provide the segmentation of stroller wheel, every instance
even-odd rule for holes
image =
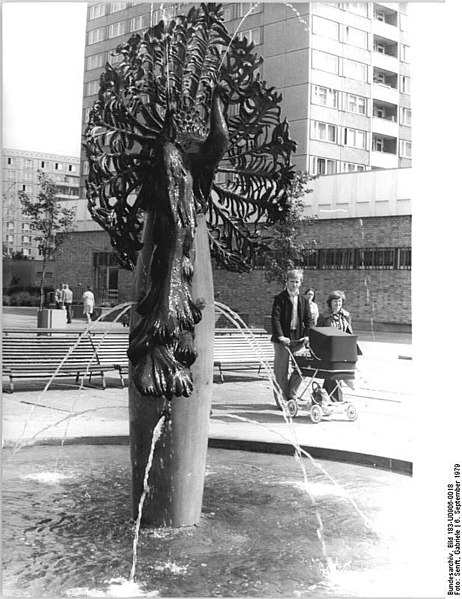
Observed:
[[[286,405],[287,411],[291,418],[295,418],[298,412],[298,405],[296,401],[292,399],[288,401]]]
[[[358,418],[358,414],[356,408],[353,404],[348,404],[346,407],[345,412],[349,420],[354,421]]]
[[[310,413],[310,417],[313,423],[318,423],[322,420],[322,416],[323,416],[321,407],[316,404],[311,407]]]

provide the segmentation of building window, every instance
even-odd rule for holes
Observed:
[[[409,62],[410,60],[410,47],[406,45],[402,44],[401,45],[401,55],[400,57],[402,62]]]
[[[47,168],[48,166],[48,162],[44,161],[41,161],[41,168]]]
[[[33,177],[33,173],[31,172],[24,172],[24,180],[28,181],[32,181]]]
[[[33,167],[33,160],[29,159],[25,159],[24,162],[24,167],[27,169],[32,169]]]
[[[30,236],[25,236],[24,234],[22,237],[22,243],[25,244],[30,244],[31,240]]]
[[[401,125],[410,126],[411,126],[412,122],[411,120],[412,118],[412,114],[411,109],[407,108],[401,108]]]
[[[403,93],[410,94],[410,77],[402,76],[400,78],[401,87],[400,91]]]
[[[77,172],[77,169],[76,165],[70,164],[68,167],[69,172]]]
[[[383,152],[384,150],[384,145],[385,147],[384,139],[381,137],[377,137],[377,136],[373,138],[372,150],[378,152]]]
[[[336,173],[336,161],[331,159],[315,157],[312,157],[312,175],[327,175]]]
[[[368,4],[364,2],[358,2],[354,3],[344,3],[340,5],[343,9],[353,13],[365,16],[369,15],[368,14]]]
[[[250,14],[253,14],[261,12],[263,8],[260,3],[235,3],[236,14],[235,18],[241,18],[247,15],[252,7],[253,8]]]
[[[87,57],[87,70],[91,70],[93,69],[102,67],[104,62],[104,53],[99,53]]]
[[[323,141],[334,143],[336,143],[337,137],[336,133],[337,129],[335,125],[330,124],[316,121],[312,121],[312,126],[311,130],[312,138]]]
[[[28,184],[23,184],[22,187],[22,191],[26,192],[27,193],[32,193],[32,185]]]
[[[109,26],[108,31],[108,38],[112,38],[120,36],[125,34],[125,22],[123,21],[119,21],[121,22],[114,23]]]
[[[21,250],[23,255],[26,256],[30,256],[31,254],[31,252],[29,248],[22,248]]]
[[[354,113],[359,114],[366,115],[367,101],[365,97],[359,96],[352,94],[346,94],[345,110]]]
[[[131,32],[147,28],[150,24],[150,19],[148,14],[144,14],[133,18],[130,21],[130,30]]]
[[[242,38],[247,38],[248,42],[257,45],[261,44],[261,29],[262,28],[259,27],[244,31],[240,34],[241,39]]]
[[[13,243],[14,241],[14,237],[13,235],[9,235],[7,236],[7,240],[9,243]]]
[[[385,22],[386,20],[385,13],[382,11],[376,9],[374,13],[374,18],[377,20],[381,22]]]
[[[347,162],[341,162],[340,165],[340,172],[342,173],[355,172],[361,172],[366,170],[366,169],[365,165]]]
[[[127,8],[128,4],[129,3],[118,3],[112,2],[110,5],[110,12],[112,13],[117,12],[126,8]]]
[[[31,230],[30,223],[22,223],[22,230],[25,231],[29,231]],[[12,222],[11,224],[13,224]]]
[[[401,12],[400,17],[400,30],[403,31],[409,31],[408,20],[408,15]]]
[[[368,78],[368,72],[367,65],[363,63],[354,61],[347,59],[343,59],[343,76],[360,81],[367,82]]]
[[[7,157],[6,161],[8,166],[14,166],[15,164],[15,159],[11,157]]]
[[[15,171],[11,170],[7,170],[4,172],[4,176],[5,180],[12,181],[14,181],[16,177],[16,175]]]
[[[344,133],[344,145],[362,149],[366,149],[366,132],[357,129],[345,128]]]
[[[89,20],[91,20],[105,15],[105,6],[107,6],[103,3],[99,3],[101,4],[95,4],[91,6],[90,5],[89,14]]]
[[[108,56],[108,61],[112,66],[116,65],[121,61],[123,57],[122,54],[116,53],[112,53],[111,51]]]
[[[338,40],[338,29],[339,25],[334,21],[328,20],[317,16],[313,16],[312,27],[313,33],[319,35],[333,39]]]
[[[348,44],[366,49],[368,48],[368,36],[366,31],[361,30],[349,26],[345,26],[344,31],[344,37],[343,41]]]
[[[324,87],[322,86],[314,85],[312,89],[312,99],[313,103],[334,108],[337,108],[338,102],[338,91],[331,88]]]
[[[224,22],[228,22],[232,20],[232,6],[228,5],[224,5],[223,12],[223,18]]]
[[[61,170],[63,170],[63,164],[61,163],[55,163],[55,170],[63,171]]]
[[[88,33],[88,44],[90,45],[103,41],[104,39],[105,28],[103,26],[102,28],[98,28],[90,31]]]
[[[95,80],[87,83],[87,88],[86,95],[89,96],[97,94],[99,90],[99,80]]]
[[[412,158],[412,142],[405,140],[400,140],[400,156],[406,158]]]
[[[339,59],[337,56],[317,50],[313,50],[312,55],[312,65],[314,69],[316,69],[337,74],[338,74],[338,69]]]
[[[8,222],[7,225],[7,230],[14,230],[14,223],[12,222]]]

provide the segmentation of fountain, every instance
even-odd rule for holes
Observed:
[[[131,471],[125,447],[60,446],[60,471],[48,471],[54,450],[44,447],[28,448],[26,436],[11,452],[5,449],[4,486],[4,590],[10,596],[319,596],[370,595],[377,581],[399,580],[398,593],[403,592],[401,575],[407,564],[402,552],[402,523],[380,520],[394,500],[404,521],[411,514],[406,502],[412,480],[393,473],[315,461],[298,444],[290,415],[282,411],[296,458],[221,450],[207,450],[207,430],[212,397],[214,305],[209,243],[216,259],[229,268],[242,271],[259,241],[254,226],[262,217],[270,221],[283,217],[288,184],[293,172],[289,159],[294,148],[285,122],[280,121],[279,96],[254,76],[259,63],[248,43],[227,34],[215,5],[204,5],[166,27],[163,22],[119,48],[123,62],[117,71],[108,65],[102,79],[99,101],[92,112],[86,142],[90,165],[88,195],[92,216],[108,231],[122,267],[136,268],[136,309],[132,309],[130,337],[130,422],[132,498],[125,487]],[[221,170],[229,179],[224,183],[213,183],[213,175]],[[241,326],[237,316],[219,304],[231,321]],[[207,57],[203,52],[205,38],[211,40]],[[230,104],[238,116],[225,117]],[[393,498],[381,493],[392,487]],[[252,332],[245,332],[251,346]]]

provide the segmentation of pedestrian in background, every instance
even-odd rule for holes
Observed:
[[[308,330],[313,324],[313,319],[311,314],[308,299],[299,291],[303,278],[302,270],[288,270],[287,275],[287,284],[285,290],[274,297],[272,312],[272,335],[271,340],[274,345],[274,377],[283,394],[283,400],[294,399],[299,386],[302,380],[296,369],[293,370],[289,380],[288,378],[289,360],[290,356],[287,347],[294,353],[301,349],[308,340]],[[275,388],[274,393],[276,404],[280,407],[280,395]]]
[[[313,318],[313,326],[317,326],[317,322],[319,315],[319,310],[318,305],[314,302],[316,295],[315,289],[311,288],[308,288],[305,292],[305,296],[308,300],[311,314]]]
[[[71,323],[73,314],[72,313],[73,291],[69,288],[68,284],[63,284],[63,298],[64,306],[66,310],[67,318],[67,323]]]
[[[350,313],[343,308],[343,304],[346,298],[344,292],[340,290],[336,290],[329,294],[326,301],[328,309],[318,317],[317,327],[334,327],[348,334],[353,334]],[[323,387],[330,396],[332,401],[343,401],[343,393],[337,381],[326,378],[324,381]],[[358,355],[362,354],[358,346]],[[351,386],[350,381],[345,382]]]
[[[57,289],[56,288],[54,296],[55,300],[55,305],[57,309],[62,309],[64,308],[63,299],[63,284],[61,283]]]
[[[83,306],[83,315],[86,316],[88,324],[91,320],[91,317],[93,313],[94,309],[95,301],[94,295],[92,291],[90,286],[87,286],[86,291],[82,294]]]

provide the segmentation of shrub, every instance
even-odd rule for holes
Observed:
[[[40,294],[32,294],[27,291],[21,291],[16,293],[15,293],[10,296],[10,306],[40,306]]]
[[[3,305],[6,306],[10,306],[11,304],[11,297],[8,295],[3,295]]]

